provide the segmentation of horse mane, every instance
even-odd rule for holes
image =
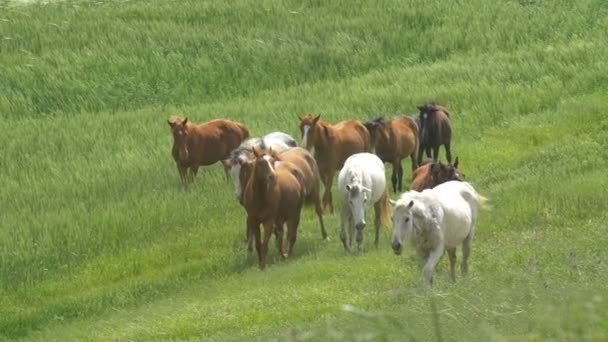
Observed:
[[[352,169],[349,169],[345,172],[347,172],[346,176],[348,181],[348,184],[355,184],[359,185],[362,184],[362,181],[360,173],[356,172]]]
[[[430,102],[428,102],[419,107],[420,110],[421,108],[421,112],[425,112],[429,114],[430,114],[437,111],[442,111],[446,114],[448,118],[451,118],[451,114],[445,106],[439,104],[434,101]]]

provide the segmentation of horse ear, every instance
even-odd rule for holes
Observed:
[[[254,145],[252,148],[252,151],[255,157],[258,158],[260,157],[260,153],[259,152]]]
[[[185,125],[187,124],[188,120],[187,116],[183,121],[182,124]]]
[[[459,163],[459,159],[457,156],[453,165],[455,168],[458,168]]]
[[[171,127],[173,127],[173,122],[171,120],[167,120],[168,125]]]
[[[439,172],[441,168],[441,165],[438,161],[437,163],[433,162],[431,165],[431,173],[433,173],[434,174]]]
[[[313,124],[316,124],[320,118],[321,114],[317,115],[313,120]]]
[[[414,204],[414,202],[412,199],[408,205],[408,208],[412,208]]]
[[[397,203],[398,202],[391,199],[389,199],[389,201],[392,206],[396,206]]]
[[[299,121],[303,121],[303,118],[299,115],[297,115],[297,116],[299,120]]]

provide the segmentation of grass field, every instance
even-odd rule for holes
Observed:
[[[21,5],[0,0],[0,340],[72,341],[77,340],[341,340],[594,341],[608,340],[608,223],[607,206],[608,127],[608,2],[601,0],[441,1],[437,0],[309,1],[69,1]],[[270,253],[271,268],[260,273],[255,256],[246,253],[243,244],[245,213],[236,200],[219,164],[203,170],[190,193],[182,191],[170,152],[172,141],[165,119],[178,110],[197,123],[222,116],[245,123],[256,136],[280,129],[299,138],[296,115],[313,110],[330,121],[414,113],[416,105],[428,100],[440,101],[454,112],[454,154],[459,156],[465,176],[491,201],[492,209],[482,213],[473,250],[470,276],[450,284],[446,259],[441,261],[432,291],[426,290],[411,250],[398,257],[390,250],[390,231],[383,232],[379,249],[373,248],[372,233],[367,230],[365,253],[347,256],[338,240],[339,215],[325,218],[331,241],[322,241],[313,211],[306,208],[293,260],[279,261],[273,244]],[[403,162],[409,182],[409,161]]]

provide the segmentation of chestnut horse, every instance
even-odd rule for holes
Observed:
[[[299,169],[289,162],[273,162],[271,156],[259,153],[254,149],[255,159],[244,163],[241,167],[241,175],[247,178],[243,194],[243,203],[247,213],[247,228],[254,236],[260,269],[264,269],[266,265],[266,258],[268,250],[268,243],[273,232],[277,239],[277,246],[281,257],[285,257],[283,250],[283,226],[286,221],[288,227],[287,238],[289,246],[287,256],[291,256],[296,241],[302,206],[304,202],[305,190],[302,185],[303,176]],[[260,224],[264,225],[264,235],[262,240],[260,229]]]
[[[183,118],[172,116],[168,121],[174,140],[172,152],[182,182],[187,190],[189,182],[192,182],[197,173],[200,166],[204,166],[211,165],[228,157],[231,151],[239,146],[243,141],[249,137],[249,131],[243,124],[225,119],[216,119],[199,125],[189,122],[187,118]]]
[[[445,107],[434,104],[425,104],[422,106],[418,106],[419,111],[419,137],[418,164],[421,164],[423,151],[426,152],[427,159],[431,157],[431,148],[433,153],[433,160],[438,161],[439,147],[444,144],[446,152],[446,159],[451,164],[451,137],[452,133],[450,121],[450,114]]]
[[[325,207],[329,205],[331,213],[334,212],[331,189],[334,176],[342,167],[346,159],[355,153],[366,152],[370,150],[370,134],[363,124],[357,120],[353,120],[343,121],[334,125],[320,119],[320,115],[310,113],[303,117],[298,116],[300,123],[300,129],[302,136],[302,146],[309,150],[311,150],[317,163],[324,186],[323,205]]]
[[[366,123],[365,126],[371,134],[372,150],[380,159],[384,163],[391,163],[393,167],[391,180],[392,182],[393,192],[402,191],[403,169],[401,163],[404,158],[411,157],[412,171],[417,168],[416,154],[418,145],[418,126],[414,119],[407,116],[400,116],[389,120],[379,117]]]
[[[320,176],[316,162],[309,151],[300,147],[296,147],[281,151],[277,151],[272,148],[266,151],[253,147],[258,155],[269,155],[273,164],[279,162],[289,162],[301,172],[302,176],[303,187],[305,192],[304,205],[314,205],[319,220],[321,231],[322,240],[327,240],[327,235],[324,224],[323,217],[323,211],[320,196]],[[247,228],[246,233],[246,237],[249,251],[252,251],[252,238],[251,233]],[[248,178],[246,173],[240,172],[241,184],[245,184]]]
[[[457,156],[453,165],[449,163],[445,164],[431,160],[428,160],[422,163],[420,167],[414,171],[410,188],[410,190],[421,191],[425,189],[431,189],[438,185],[452,180],[463,181],[465,180],[465,175],[460,171],[458,158]]]

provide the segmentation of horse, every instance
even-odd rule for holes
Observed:
[[[332,214],[334,212],[331,189],[335,173],[341,169],[346,159],[355,153],[368,152],[370,148],[370,134],[362,123],[357,120],[349,120],[340,122],[334,125],[320,119],[320,115],[316,115],[309,113],[303,117],[298,116],[300,123],[300,129],[302,136],[302,141],[301,145],[312,152],[317,163],[324,186],[323,204],[324,208],[329,206]]]
[[[174,139],[172,150],[172,155],[175,161],[181,181],[187,190],[188,184],[192,182],[197,173],[200,166],[208,166],[227,158],[232,150],[239,146],[243,141],[249,137],[249,131],[246,126],[240,123],[225,119],[217,119],[201,124],[196,124],[189,122],[187,117],[182,119],[181,117],[173,116],[167,121],[169,125]]]
[[[402,159],[410,157],[413,171],[417,168],[416,154],[418,146],[418,126],[414,119],[407,116],[401,116],[389,120],[379,117],[365,123],[365,126],[371,134],[372,149],[377,156],[385,163],[392,163],[393,168],[391,180],[392,182],[393,192],[402,191],[403,169],[401,163]]]
[[[431,160],[424,161],[421,166],[415,170],[412,176],[412,181],[410,186],[410,190],[421,191],[425,189],[430,189],[442,183],[453,180],[464,181],[466,176],[459,170],[459,159],[456,157],[454,164],[445,164]]]
[[[358,250],[360,250],[363,239],[363,230],[366,225],[365,217],[367,208],[373,204],[375,212],[375,246],[378,246],[380,224],[387,226],[390,219],[390,200],[386,183],[384,163],[374,154],[364,152],[352,155],[346,161],[338,176],[339,191],[341,199],[341,228],[340,237],[346,251],[350,251],[352,247],[352,240],[356,229],[356,238]]]
[[[265,151],[256,150],[257,154],[262,156],[266,155],[270,156],[271,163],[282,162],[289,162],[301,172],[302,176],[302,184],[305,194],[304,201],[304,205],[314,205],[319,220],[321,232],[321,236],[323,240],[327,240],[327,235],[324,224],[323,217],[323,210],[320,197],[320,176],[316,162],[309,151],[300,147],[295,147],[282,151],[276,151],[271,148]],[[251,232],[246,229],[246,234],[248,245],[248,250],[252,251],[252,245]],[[242,182],[246,182],[247,176],[246,172],[240,175]]]
[[[252,150],[253,147],[264,150],[271,148],[275,151],[282,151],[297,146],[297,143],[293,137],[285,133],[276,131],[265,135],[261,137],[254,138],[250,138],[244,141],[235,149],[231,152],[228,158],[222,161],[227,180],[232,177],[236,197],[241,201],[242,187],[239,176],[241,164],[246,161],[254,158]]]
[[[431,189],[427,189],[421,192],[413,191],[405,192],[396,202],[390,201],[394,205],[393,218],[393,237],[392,248],[396,255],[401,254],[405,238],[408,237],[410,242],[416,249],[418,256],[422,258],[424,280],[428,288],[432,286],[434,268],[446,250],[449,256],[451,280],[455,283],[456,247],[461,244],[463,257],[461,271],[464,276],[468,273],[468,264],[475,232],[475,227],[480,209],[486,205],[487,199],[478,193],[469,182],[451,181],[441,184]]]
[[[254,236],[259,262],[259,267],[262,271],[266,266],[266,258],[268,250],[268,242],[272,234],[276,236],[279,255],[284,258],[292,255],[297,236],[297,230],[299,225],[301,212],[305,196],[305,190],[303,186],[303,176],[300,170],[289,162],[272,162],[270,155],[260,154],[254,147],[255,160],[244,163],[241,168],[241,174],[247,177],[243,194],[243,203],[247,213],[247,228]],[[283,226],[286,222],[288,227],[287,238],[289,246],[287,256],[283,251]],[[264,235],[261,239],[260,224],[264,225]]]
[[[439,147],[444,144],[446,152],[446,158],[449,163],[452,163],[451,154],[451,139],[452,131],[450,121],[450,114],[445,107],[434,104],[426,104],[417,107],[419,110],[419,135],[418,164],[421,164],[423,151],[425,151],[427,158],[431,158],[431,148],[433,153],[433,160],[438,161]]]

